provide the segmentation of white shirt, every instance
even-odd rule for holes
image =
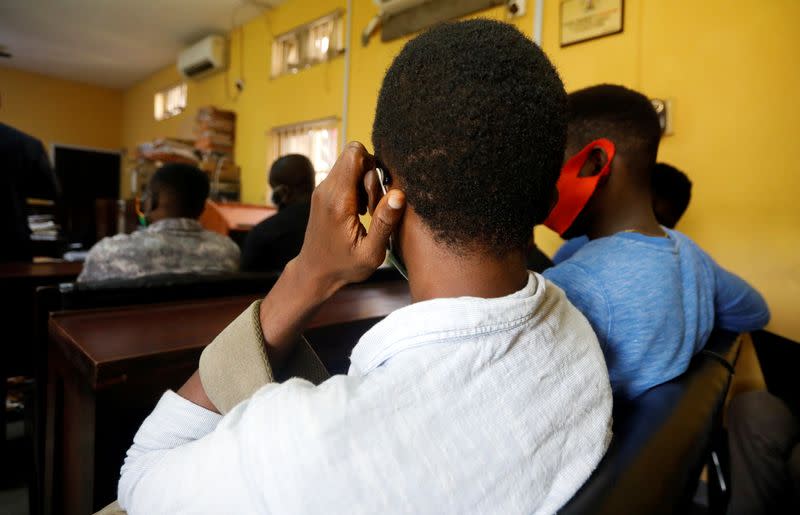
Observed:
[[[568,501],[595,468],[610,442],[612,398],[605,363],[596,337],[585,318],[566,299],[564,292],[532,272],[526,287],[510,296],[493,299],[468,298],[438,299],[417,303],[393,312],[364,335],[352,352],[349,374],[333,377],[318,386],[296,378],[281,384],[268,384],[223,417],[197,406],[169,391],[139,429],[124,465],[119,486],[119,503],[131,513],[278,513],[552,513]]]

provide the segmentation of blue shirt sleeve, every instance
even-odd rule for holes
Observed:
[[[582,247],[589,241],[588,236],[580,236],[569,240],[566,242],[558,249],[553,257],[553,262],[557,265],[571,257]]]
[[[612,324],[608,298],[603,289],[594,278],[581,267],[571,263],[563,263],[545,271],[542,275],[564,291],[568,299],[587,319],[597,335],[602,349],[606,349],[606,338],[611,334]]]
[[[738,332],[746,332],[761,329],[769,322],[770,316],[769,309],[764,299],[757,291],[741,278],[722,268],[717,263],[712,263],[714,271],[716,285],[714,297],[716,326],[726,330]]]

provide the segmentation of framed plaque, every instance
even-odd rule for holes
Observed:
[[[560,6],[560,43],[562,47],[622,32],[624,16],[624,0],[562,0]]]

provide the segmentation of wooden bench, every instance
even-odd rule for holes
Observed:
[[[49,353],[45,448],[44,485],[45,513],[86,514],[100,508],[115,498],[119,471],[125,452],[143,419],[152,409],[164,390],[178,388],[196,368],[201,351],[219,332],[254,300],[262,294],[215,299],[53,313],[49,325]],[[310,323],[310,340],[327,366],[335,369],[345,362],[356,341],[341,342],[342,327],[354,337],[388,314],[410,303],[408,284],[397,280],[348,286],[337,293],[321,308]],[[337,346],[328,345],[328,340],[339,340]]]

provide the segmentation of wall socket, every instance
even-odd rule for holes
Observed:
[[[658,115],[662,137],[671,135],[674,133],[673,128],[673,120],[672,122],[673,113],[672,100],[668,99],[652,98],[651,102]]]
[[[507,0],[507,7],[508,11],[512,17],[520,17],[525,15],[526,9],[526,0]]]

